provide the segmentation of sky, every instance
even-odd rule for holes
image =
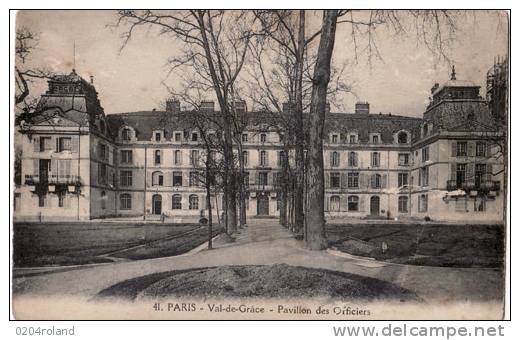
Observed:
[[[458,29],[448,49],[449,62],[438,58],[425,46],[417,41],[416,35],[410,31],[396,36],[391,29],[382,26],[375,31],[380,58],[372,58],[371,63],[363,50],[364,40],[358,40],[359,49],[356,62],[350,28],[347,24],[338,25],[333,60],[336,65],[348,64],[343,81],[351,85],[353,94],[345,95],[334,109],[352,112],[356,101],[368,101],[371,106],[371,111],[421,117],[428,102],[431,87],[435,82],[442,83],[449,79],[452,64],[456,66],[457,79],[470,80],[481,86],[481,95],[485,96],[485,76],[495,57],[507,55],[507,18],[504,13],[490,12],[464,13],[456,18]],[[107,114],[160,108],[168,94],[163,82],[176,85],[175,75],[168,75],[167,60],[182,48],[168,36],[159,36],[155,30],[144,28],[136,31],[131,41],[122,49],[122,28],[114,27],[117,19],[115,11],[20,11],[17,17],[17,27],[26,27],[39,34],[38,47],[23,67],[43,67],[58,73],[70,73],[74,65],[77,73],[87,79],[92,75],[103,107]],[[35,83],[33,94],[40,94],[46,90],[45,83]],[[318,13],[309,13],[314,17],[319,19]]]

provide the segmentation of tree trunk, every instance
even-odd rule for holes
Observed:
[[[210,168],[211,156],[210,158],[211,150],[207,148],[206,153],[207,153],[206,158],[206,176],[205,180],[206,194],[206,204],[208,212],[208,226],[209,230],[208,243],[208,249],[212,249],[213,227],[212,222],[212,218],[211,195],[211,177],[212,179]]]
[[[305,42],[305,11],[300,9],[299,16],[298,47],[296,62],[295,104],[295,110],[294,114],[296,119],[296,156],[295,154],[296,171],[295,213],[295,229],[297,233],[301,233],[303,231],[304,223],[304,184],[303,180],[305,176],[304,156],[305,138],[303,119],[303,77]]]
[[[323,135],[326,105],[327,89],[330,78],[330,68],[335,38],[335,34],[337,18],[337,10],[325,10],[323,16],[322,29],[313,78],[309,132],[308,161],[307,177],[308,183],[308,198],[311,203],[307,207],[307,235],[306,244],[309,249],[314,250],[321,250],[326,248],[327,244],[325,236],[324,201],[324,180],[323,157]]]
[[[246,198],[245,186],[244,181],[245,169],[243,157],[243,147],[241,142],[239,140],[238,144],[239,166],[239,182],[238,180],[239,188],[239,219],[240,227],[244,227],[247,223],[246,208],[245,204]]]

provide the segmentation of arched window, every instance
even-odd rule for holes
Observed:
[[[358,156],[356,152],[351,151],[348,155],[348,166],[353,167],[357,167],[358,165]]]
[[[406,132],[402,131],[398,133],[397,138],[399,144],[404,144],[408,143],[408,134]]]
[[[179,150],[175,150],[174,153],[174,163],[175,165],[179,165],[183,163],[182,162],[181,151]]]
[[[130,210],[132,207],[132,197],[131,195],[127,193],[124,193],[120,195],[120,210]]]
[[[398,211],[401,213],[407,213],[408,211],[408,197],[406,196],[399,196],[398,201]]]
[[[172,197],[172,209],[177,210],[182,209],[182,198],[180,194],[174,194]]]
[[[260,141],[261,143],[265,143],[266,141],[266,136],[268,136],[264,133],[261,133],[260,136]]]
[[[107,192],[103,191],[101,193],[101,209],[106,209],[106,202],[107,198],[106,193]]]
[[[189,198],[189,209],[192,210],[198,210],[199,208],[199,199],[197,195],[190,195]]]
[[[154,160],[155,164],[161,164],[161,150],[155,150],[154,153]]]
[[[334,167],[338,167],[339,165],[340,160],[339,153],[337,151],[333,151],[331,154],[331,166]]]
[[[190,164],[196,166],[198,166],[199,160],[199,151],[197,150],[191,150],[190,157]]]
[[[163,184],[163,173],[159,171],[157,171],[152,173],[152,185],[155,186],[162,186]]]
[[[373,174],[371,178],[371,187],[374,188],[381,188],[381,175],[379,174]]]
[[[338,196],[331,196],[330,199],[330,209],[328,210],[335,212],[340,211],[340,197]]]
[[[348,211],[358,211],[359,209],[359,197],[357,196],[348,196]]]

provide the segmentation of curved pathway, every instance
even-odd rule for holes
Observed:
[[[503,278],[500,272],[494,269],[426,267],[394,264],[362,259],[357,257],[341,256],[325,251],[310,251],[303,248],[303,243],[294,239],[291,234],[272,219],[252,220],[247,228],[236,235],[236,242],[224,244],[217,239],[214,243],[216,249],[210,251],[204,250],[194,254],[126,262],[118,262],[85,267],[63,268],[50,273],[33,274],[25,276],[18,274],[11,280],[14,298],[25,296],[70,296],[90,298],[102,290],[124,280],[159,272],[183,269],[227,265],[255,265],[283,263],[290,265],[320,268],[352,273],[375,278],[393,283],[415,292],[418,296],[426,301],[446,302],[461,301],[483,302],[500,301],[503,290]]]

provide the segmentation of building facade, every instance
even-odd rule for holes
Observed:
[[[81,220],[114,216],[156,218],[163,216],[182,219],[197,218],[207,213],[205,190],[196,178],[204,152],[199,131],[184,120],[191,112],[182,110],[178,101],[168,100],[165,111],[148,111],[106,115],[99,102],[92,80],[88,83],[73,71],[70,75],[58,76],[50,80],[48,91],[41,96],[37,114],[30,123],[22,123],[19,130],[22,135],[22,182],[15,190],[15,218],[19,220]],[[480,97],[479,87],[469,82],[457,80],[454,69],[451,78],[443,85],[434,84],[431,100],[421,119],[389,114],[370,114],[369,103],[357,103],[355,113],[327,113],[324,146],[326,218],[410,219],[496,221],[502,220],[504,195],[502,179],[503,157],[500,153],[502,132],[490,112],[487,101]],[[246,212],[248,216],[278,216],[283,143],[277,130],[264,124],[266,112],[248,112],[245,103],[238,108],[254,119],[240,137],[246,175]],[[216,215],[223,210],[222,196],[217,192],[210,202]],[[203,102],[200,109],[217,114],[213,102]]]

